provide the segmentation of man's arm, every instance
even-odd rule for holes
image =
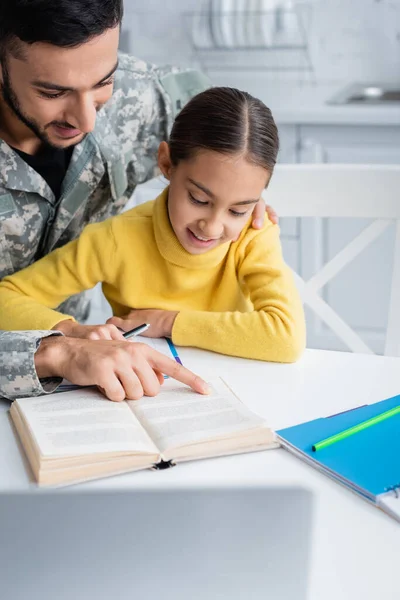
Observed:
[[[172,359],[158,352],[146,344],[138,343],[133,344],[128,341],[79,339],[64,337],[44,339],[36,355],[36,367],[39,375],[48,377],[61,376],[78,385],[97,385],[111,401],[121,401],[126,398],[136,400],[144,395],[155,396],[160,390],[164,373],[191,387],[195,391],[202,394],[209,393],[208,385],[199,377]]]
[[[202,379],[175,361],[158,352],[149,346],[139,343],[132,344],[127,341],[90,340],[67,338],[57,332],[37,331],[0,331],[0,396],[13,400],[20,397],[36,396],[54,391],[64,378],[78,385],[98,385],[110,400],[139,399],[144,394],[152,396],[157,394],[163,381],[162,372],[184,383],[200,393],[208,393],[208,386]]]
[[[13,400],[19,397],[32,396],[37,396],[46,393],[50,393],[54,391],[62,381],[62,377],[47,377],[43,374],[43,379],[40,379],[35,367],[35,356],[42,343],[42,340],[50,336],[60,336],[60,333],[47,331],[0,331],[0,396]]]

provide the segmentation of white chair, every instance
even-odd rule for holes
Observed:
[[[307,281],[295,274],[296,280],[304,302],[346,345],[352,352],[374,353],[361,338],[325,301],[318,293],[324,286],[389,227],[394,220],[396,232],[389,312],[384,355],[400,356],[400,165],[295,164],[294,165],[277,165],[265,197],[268,203],[274,207],[280,217],[346,217],[375,219],[363,231]]]

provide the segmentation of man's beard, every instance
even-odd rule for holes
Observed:
[[[58,145],[50,141],[50,140],[45,130],[41,129],[37,122],[23,113],[18,99],[11,85],[8,69],[4,60],[1,66],[2,68],[3,82],[1,86],[1,93],[4,100],[7,105],[18,119],[33,132],[42,143],[46,146],[55,149],[64,149],[66,145]],[[62,122],[53,122],[48,125],[56,124],[54,125],[70,126],[68,123]],[[69,145],[75,144],[77,142],[74,142]],[[82,137],[79,141],[82,141]]]

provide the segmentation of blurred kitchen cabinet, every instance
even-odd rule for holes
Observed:
[[[298,163],[298,154],[300,143],[300,128],[296,125],[278,125],[280,144],[280,148],[278,158],[278,162],[287,163]]]
[[[296,125],[278,125],[279,132],[280,146],[278,158],[278,162],[285,163],[297,163],[298,161],[299,144],[300,140],[299,133],[299,127]],[[298,246],[299,238],[299,228],[300,220],[295,218],[281,218],[279,223],[281,230],[281,234],[284,250],[286,245],[291,256],[293,255],[294,247]],[[289,261],[285,253],[286,260]],[[283,243],[287,241],[287,244]]]
[[[312,125],[305,125],[299,127],[299,162],[366,163],[392,164],[400,162],[400,127],[374,126]]]
[[[349,325],[353,327],[370,347],[376,352],[383,353],[384,339],[388,314],[390,284],[393,261],[394,230],[388,230],[363,252],[328,284],[323,289],[323,297]],[[299,138],[299,162],[366,163],[400,164],[400,127],[374,126],[352,126],[308,125],[300,127]],[[309,278],[369,224],[370,220],[352,219],[302,219],[300,223],[299,255],[300,272],[304,278]],[[328,328],[312,315],[308,315],[308,347],[345,350]]]

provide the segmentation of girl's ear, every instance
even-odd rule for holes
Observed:
[[[162,141],[159,146],[158,151],[158,165],[161,171],[165,178],[169,180],[171,173],[172,169],[172,165],[168,143],[164,141]]]

